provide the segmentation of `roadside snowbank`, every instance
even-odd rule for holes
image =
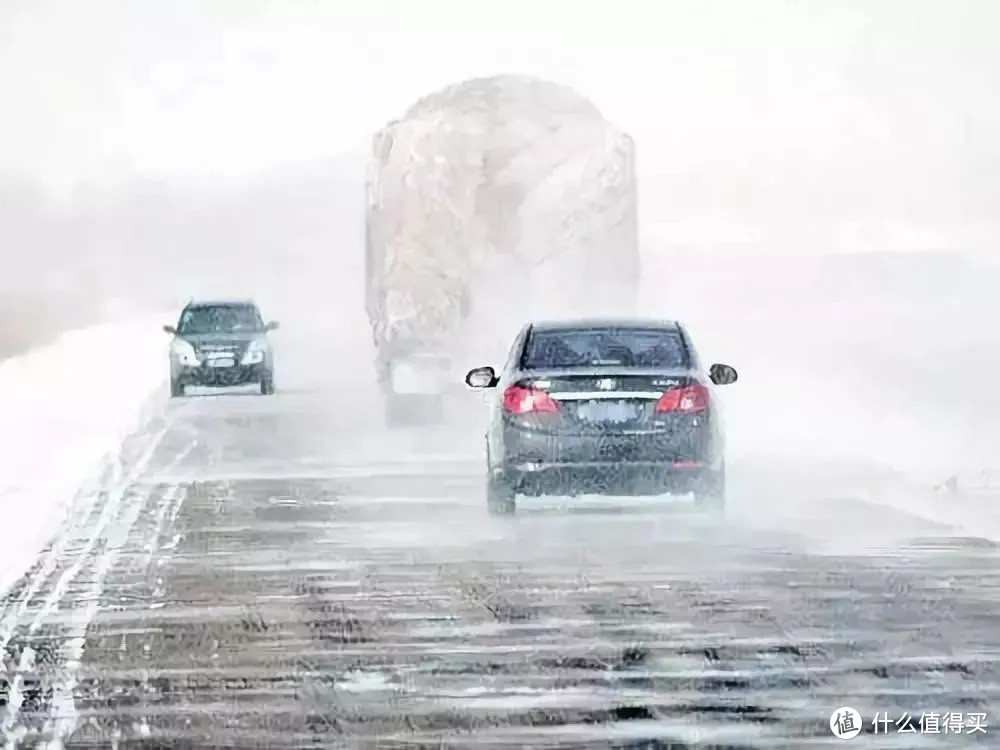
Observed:
[[[165,363],[169,338],[158,329],[174,312],[103,325],[67,332],[52,344],[0,362],[0,543],[0,592],[6,591],[23,575],[50,539],[80,489],[115,468],[124,439],[139,428],[164,403]]]
[[[796,494],[811,472],[813,488],[804,497],[827,498],[836,505],[849,487],[854,498],[950,527],[956,535],[1000,540],[1000,478],[995,457],[987,456],[988,445],[969,432],[959,420],[949,420],[934,408],[905,407],[862,391],[841,380],[819,376],[808,371],[757,362],[741,369],[738,384],[718,390],[725,409],[729,459],[746,465],[795,467],[784,486],[768,487],[776,507],[802,501]],[[938,487],[954,476],[956,490]]]

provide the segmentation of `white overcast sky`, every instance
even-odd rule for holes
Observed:
[[[0,10],[0,169],[16,170],[58,189],[82,180],[113,181],[136,173],[241,174],[272,164],[366,147],[368,134],[433,88],[473,76],[502,72],[531,73],[571,85],[595,101],[607,117],[636,136],[645,172],[705,159],[740,161],[759,153],[792,153],[803,159],[829,160],[861,139],[875,144],[892,128],[915,123],[911,137],[933,148],[954,149],[971,121],[998,125],[997,43],[1000,0],[729,0],[507,0],[500,2],[429,0],[310,0],[3,0]]]

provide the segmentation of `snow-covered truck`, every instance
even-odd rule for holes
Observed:
[[[568,315],[632,315],[640,280],[633,139],[607,122],[595,106],[570,88],[530,77],[500,76],[468,80],[428,95],[375,135],[366,182],[366,307],[376,351],[376,376],[385,401],[387,423],[439,421],[450,386],[462,387],[461,357],[493,352],[527,319]]]

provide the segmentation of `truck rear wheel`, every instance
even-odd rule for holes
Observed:
[[[444,398],[439,395],[417,395],[388,393],[385,397],[385,421],[387,426],[391,428],[414,426],[428,426],[440,424],[444,421]]]

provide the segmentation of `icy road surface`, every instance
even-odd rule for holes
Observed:
[[[128,471],[118,485],[77,501],[71,518],[25,578],[0,603],[0,642],[5,653],[6,693],[0,725],[10,747],[175,747],[359,747],[378,746],[633,747],[642,746],[791,747],[830,742],[830,712],[847,704],[865,716],[940,713],[986,714],[987,733],[868,735],[868,746],[923,747],[989,746],[996,742],[1000,624],[999,554],[992,544],[960,539],[950,529],[863,499],[866,477],[845,467],[734,462],[732,512],[720,527],[672,513],[535,513],[513,520],[489,519],[482,498],[480,441],[475,432],[386,433],[354,393],[303,388],[266,398],[246,393],[179,400],[128,444]]]

